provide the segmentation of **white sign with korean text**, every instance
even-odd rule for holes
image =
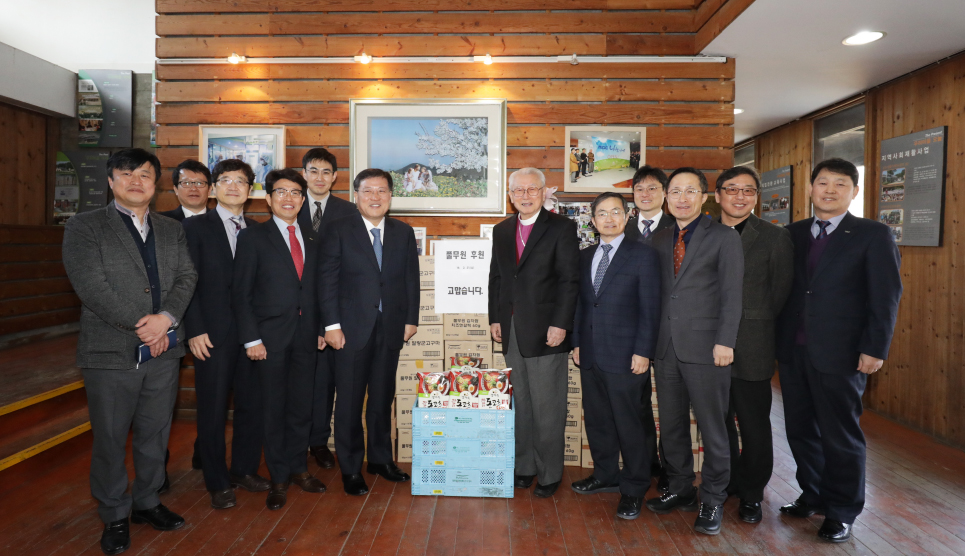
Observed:
[[[436,298],[435,309],[436,313],[488,313],[488,283],[492,252],[492,241],[487,239],[478,240],[445,240],[434,242],[435,258],[435,286]]]

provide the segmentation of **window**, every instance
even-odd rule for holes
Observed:
[[[830,158],[841,158],[852,162],[858,168],[860,193],[850,204],[849,211],[856,216],[864,217],[865,170],[864,161],[865,139],[865,106],[863,102],[814,121],[813,165]]]
[[[734,166],[740,166],[755,167],[755,147],[753,142],[742,145],[736,148],[734,152]]]

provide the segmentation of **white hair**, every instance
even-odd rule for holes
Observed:
[[[542,171],[533,167],[525,167],[527,168],[522,168],[512,173],[509,177],[509,189],[513,191],[517,177],[526,176],[528,175],[537,177],[541,187],[545,187],[545,177]]]

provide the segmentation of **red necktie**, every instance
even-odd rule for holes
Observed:
[[[291,252],[293,260],[299,280],[302,278],[304,265],[304,261],[301,246],[297,238],[295,231],[295,226],[288,226],[290,244],[291,248]]]
[[[676,276],[679,272],[682,262],[685,256],[685,251],[686,247],[683,239],[687,230],[685,229],[679,231],[678,239],[674,247],[673,253],[674,265],[674,275]]]

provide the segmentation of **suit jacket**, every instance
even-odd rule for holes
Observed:
[[[316,240],[320,239],[320,232],[330,223],[339,218],[353,214],[358,212],[356,205],[350,202],[337,197],[331,193],[326,203],[325,209],[322,215],[319,232],[314,232],[312,225],[312,203],[311,198],[306,195],[305,200],[298,215],[298,223],[304,235],[306,230],[314,235]]]
[[[632,241],[643,242],[644,239],[639,229],[639,215],[630,219],[627,224],[625,231],[626,237]],[[648,239],[652,241],[655,234],[667,228],[672,228],[676,220],[668,212],[664,211],[657,225],[657,228],[651,234]]]
[[[741,236],[744,258],[744,270],[742,304],[743,309],[737,339],[732,374],[736,378],[749,381],[768,380],[773,376],[776,344],[776,320],[789,294],[793,277],[793,247],[788,230],[762,220],[751,213],[747,220]]]
[[[580,254],[580,286],[572,342],[574,348],[580,348],[580,366],[587,369],[595,365],[604,372],[631,374],[632,355],[638,355],[653,360],[659,326],[660,308],[660,263],[658,253],[650,246],[624,239],[609,264],[598,292],[593,291],[592,260],[599,246],[584,248]]]
[[[678,274],[674,277],[673,260],[673,249],[676,239],[673,227],[667,228],[653,236],[652,244],[660,254],[662,274],[662,313],[657,350],[657,359],[665,358],[671,342],[680,362],[696,364],[714,364],[713,349],[715,344],[735,348],[741,314],[744,265],[740,236],[736,231],[701,215],[691,238]]]
[[[77,365],[82,368],[127,369],[135,367],[137,347],[142,343],[136,334],[135,325],[143,317],[153,312],[150,282],[138,247],[113,203],[106,207],[76,215],[68,220],[63,239],[63,262],[71,283],[82,303],[81,326],[77,351]],[[180,322],[194,292],[197,276],[189,255],[183,227],[170,219],[150,216],[150,224],[153,230],[161,292],[160,312],[168,312]],[[184,327],[177,326],[178,345],[161,354],[160,359],[177,359],[184,354]]]
[[[305,258],[302,278],[299,280],[290,249],[272,217],[266,221],[246,228],[238,236],[232,279],[232,305],[239,332],[239,342],[243,344],[261,339],[269,352],[284,349],[292,345],[300,318],[308,320],[308,327],[314,339],[318,319],[315,289],[318,258],[318,243],[309,232],[302,230]],[[296,339],[300,342],[309,342],[309,337]]]
[[[180,222],[185,221],[185,216],[183,211],[180,205],[177,208],[167,211],[156,213],[162,216],[174,219]]]
[[[523,357],[535,357],[570,351],[569,338],[555,348],[546,345],[546,335],[550,325],[572,332],[579,288],[579,242],[575,223],[566,217],[541,209],[518,263],[516,259],[516,240],[518,216],[514,215],[497,224],[493,232],[493,253],[489,282],[489,315],[491,323],[500,323],[504,339],[502,344],[504,353],[508,349],[511,320],[515,318],[515,327],[519,350]]]
[[[189,253],[198,273],[198,281],[195,293],[185,315],[186,337],[191,338],[207,333],[211,342],[218,349],[223,346],[229,331],[236,322],[232,306],[232,288],[234,261],[227,233],[220,214],[214,209],[205,214],[185,219],[182,223],[186,233]],[[254,226],[258,222],[246,217],[246,227]]]
[[[371,334],[377,319],[381,316],[386,344],[392,350],[402,349],[404,343],[405,325],[418,325],[420,291],[418,253],[414,232],[410,225],[393,218],[385,217],[385,232],[383,240],[383,262],[380,270],[371,239],[359,212],[336,220],[323,229],[318,293],[322,318],[320,334],[324,334],[325,327],[339,323],[350,349],[358,349],[364,346]],[[378,310],[380,299],[382,304],[381,315]]]
[[[897,317],[899,303],[903,288],[900,273],[900,254],[888,227],[881,223],[848,214],[832,232],[812,277],[808,277],[807,262],[813,218],[796,222],[788,226],[794,246],[794,277],[790,295],[779,318],[778,331],[778,360],[790,363],[798,329],[804,314],[808,353],[812,364],[822,373],[855,374],[860,353],[882,359],[887,359]]]

